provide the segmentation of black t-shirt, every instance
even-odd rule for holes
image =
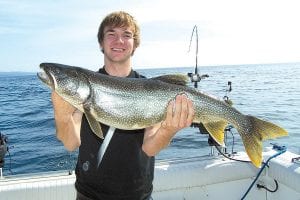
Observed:
[[[79,153],[76,168],[76,181],[75,186],[77,191],[90,198],[102,200],[135,200],[149,199],[152,192],[152,185],[154,170],[154,157],[149,157],[143,152],[142,148],[144,133],[144,129],[134,130],[126,130],[116,129],[99,166],[97,160],[99,149],[103,141],[94,134],[90,128],[85,115],[83,115],[80,137],[81,137],[81,144],[79,148]],[[132,71],[128,77],[133,78],[145,78],[134,71]],[[100,123],[104,136],[105,136],[109,127]],[[100,73],[107,74],[103,68],[99,70]]]

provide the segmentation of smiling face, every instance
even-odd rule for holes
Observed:
[[[103,40],[101,44],[100,45],[102,49],[105,56],[106,61],[111,62],[123,63],[128,61],[132,55],[135,49],[133,32],[130,28],[122,27],[112,27],[108,26],[104,28],[103,36]]]
[[[130,63],[130,58],[133,54],[135,50],[140,44],[140,30],[138,25],[135,19],[129,14],[123,11],[119,11],[111,13],[104,18],[100,25],[97,36],[101,49],[104,54],[105,58],[105,66],[109,62],[115,62],[109,64],[125,64],[124,62]]]

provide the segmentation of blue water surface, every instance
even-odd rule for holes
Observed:
[[[50,91],[37,77],[35,73],[0,73],[0,131],[8,137],[9,151],[5,158],[4,174],[22,174],[26,173],[50,171],[74,169],[78,152],[69,152],[65,150],[63,146],[56,138],[52,106],[50,98]],[[289,132],[289,136],[273,140],[266,141],[263,146],[269,146],[271,142],[278,143],[282,145],[286,145],[288,149],[296,153],[300,153],[300,130],[299,126],[300,110],[300,63],[290,63],[286,64],[265,64],[230,66],[219,66],[199,67],[200,73],[209,75],[209,77],[200,81],[199,89],[208,93],[212,94],[221,98],[225,95],[228,88],[228,81],[232,82],[232,91],[228,95],[234,103],[234,107],[243,113],[253,115],[273,122],[283,127]],[[210,148],[207,142],[207,135],[201,135],[197,128],[186,128],[177,134],[168,148],[160,152],[156,159],[168,159],[175,158],[192,157],[200,155],[206,155],[210,153]],[[165,74],[181,73],[185,74],[194,70],[191,66],[181,68],[149,69],[142,69],[136,70],[149,77]],[[244,149],[242,143],[238,134],[234,131],[235,150],[239,151]],[[231,144],[232,139],[231,134],[228,138],[229,143]]]

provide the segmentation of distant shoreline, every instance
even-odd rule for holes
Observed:
[[[215,65],[198,65],[198,68],[217,67],[225,67],[246,66],[244,67],[251,66],[262,65],[266,66],[271,65],[299,65],[300,63],[300,62],[284,62],[280,63],[260,63],[254,64],[256,63],[242,64],[227,64],[221,65],[223,64]],[[169,66],[161,66],[157,67],[145,66],[133,66],[134,70],[151,70],[156,69],[160,70],[176,68],[193,68],[196,66],[173,66],[175,67]],[[32,75],[37,73],[38,71],[39,70],[31,72],[21,71],[0,71],[0,76],[7,75]],[[78,64],[78,67],[85,67],[83,66],[79,66]],[[89,69],[88,67],[87,65],[87,69]]]

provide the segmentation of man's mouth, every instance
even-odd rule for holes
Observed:
[[[121,48],[112,48],[112,50],[118,52],[122,52],[126,50],[122,48]]]

